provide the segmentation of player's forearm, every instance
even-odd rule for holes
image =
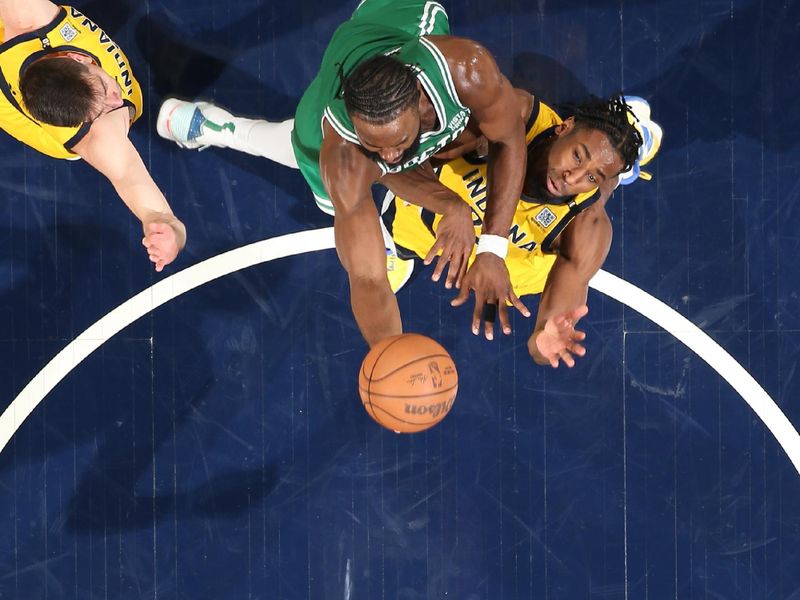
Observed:
[[[507,237],[522,190],[526,160],[526,153],[523,135],[519,140],[515,138],[507,142],[490,143],[490,150],[487,174],[489,193],[482,233]]]
[[[152,180],[148,181],[128,182],[126,181],[112,182],[119,196],[130,210],[141,221],[143,228],[149,223],[163,223],[169,225],[175,231],[179,249],[183,249],[186,239],[186,230],[184,224],[176,217],[164,196]]]
[[[588,284],[592,274],[585,273],[574,263],[562,257],[558,257],[549,274],[541,296],[534,331],[534,335],[543,329],[548,319],[555,315],[576,309],[586,303],[588,291]]]
[[[377,212],[368,189],[343,189],[332,184],[328,189],[332,191],[331,196],[335,209],[334,231],[337,254],[349,278],[352,310],[360,331],[370,346],[385,338],[402,332],[399,308],[387,278],[385,249]]]
[[[457,194],[445,186],[438,179],[428,163],[416,169],[398,173],[385,175],[379,180],[398,197],[409,203],[420,206],[437,214],[443,215],[454,210],[465,210],[469,207]]]
[[[402,333],[402,325],[399,308],[395,297],[387,280],[381,281],[364,279],[350,276],[351,305],[356,321],[363,336],[370,347],[385,338]]]

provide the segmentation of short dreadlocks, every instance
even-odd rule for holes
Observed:
[[[642,137],[632,123],[636,118],[620,93],[608,99],[602,99],[592,95],[587,101],[579,104],[570,104],[564,107],[567,114],[573,116],[575,120],[575,126],[600,130],[607,135],[610,142],[620,155],[624,163],[622,173],[631,168],[637,160],[639,150],[643,143]]]

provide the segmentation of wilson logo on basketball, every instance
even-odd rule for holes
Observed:
[[[455,396],[448,401],[444,401],[429,405],[419,405],[405,404],[405,413],[409,415],[428,415],[434,419],[449,412],[454,402]]]

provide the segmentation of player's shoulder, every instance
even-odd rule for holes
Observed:
[[[479,104],[487,98],[486,90],[494,90],[499,89],[503,86],[504,78],[491,52],[479,42],[471,39],[452,36],[428,36],[428,40],[433,42],[445,58],[450,72],[460,98],[470,104]]]
[[[61,7],[48,0],[28,0],[24,5],[19,3],[10,3],[0,2],[0,15],[3,19],[4,30],[0,27],[3,34],[3,43],[7,43],[17,37],[46,27],[52,23],[61,12]]]
[[[425,36],[444,56],[451,66],[458,66],[476,75],[483,73],[488,69],[492,71],[497,69],[496,62],[491,52],[481,43],[473,39],[455,36],[443,35]]]

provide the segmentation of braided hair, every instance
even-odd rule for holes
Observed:
[[[581,104],[570,104],[565,107],[567,113],[574,117],[576,127],[582,127],[599,130],[606,134],[612,146],[617,150],[624,163],[622,173],[631,168],[637,160],[639,150],[643,143],[642,137],[632,123],[636,118],[620,93],[608,99],[603,99],[593,96]]]
[[[346,78],[342,77],[342,89],[347,112],[375,125],[383,125],[394,120],[409,108],[417,106],[420,94],[414,69],[407,65],[388,56],[378,55],[359,64]]]

